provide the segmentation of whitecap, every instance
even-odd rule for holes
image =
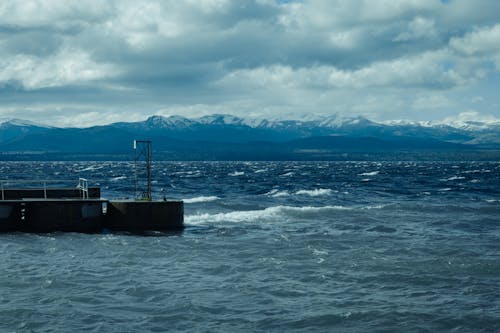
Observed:
[[[102,168],[102,167],[97,165],[93,165],[83,169],[77,170],[77,172],[94,171]]]
[[[288,172],[284,174],[279,175],[281,176],[279,177],[289,177],[294,175],[294,172]]]
[[[446,179],[447,181],[462,180],[466,178],[462,176],[461,176],[453,176]]]
[[[183,199],[184,203],[193,203],[210,202],[215,201],[221,198],[217,197],[218,196],[199,196],[201,197],[197,197],[191,198]]]
[[[351,207],[347,206],[323,206],[319,207],[307,206],[303,207],[283,206],[280,205],[266,208],[261,210],[239,211],[235,211],[223,213],[217,213],[213,214],[205,213],[190,215],[185,216],[185,223],[193,225],[208,223],[231,222],[235,223],[248,222],[286,221],[291,218],[314,218],[320,215],[330,214],[341,211],[372,209],[380,209],[385,206],[355,206]]]
[[[374,171],[370,172],[367,172],[359,174],[357,175],[362,176],[373,176],[378,175],[380,171]]]
[[[245,172],[240,172],[236,171],[227,175],[229,176],[233,176],[233,177],[237,176],[241,176],[245,174]]]
[[[332,190],[330,189],[325,189],[319,188],[321,189],[307,190],[300,190],[295,193],[298,195],[307,195],[315,197],[318,196],[330,195],[332,192]]]
[[[324,250],[319,250],[314,248],[312,249],[313,251],[313,255],[319,256],[324,255],[328,255],[329,253],[328,251]]]
[[[268,169],[261,169],[254,171],[254,173],[263,173],[268,171]]]
[[[291,194],[287,191],[280,191],[276,189],[274,189],[266,193],[265,194],[265,195],[275,197],[283,197],[288,196]]]
[[[113,182],[114,182],[128,178],[125,176],[119,176],[117,177],[111,178],[110,181]]]

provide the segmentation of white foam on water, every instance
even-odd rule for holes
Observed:
[[[482,171],[477,169],[476,169],[474,170],[468,170],[463,172],[467,174],[472,173],[479,173]]]
[[[314,248],[312,249],[313,251],[313,255],[320,256],[324,255],[328,255],[329,253],[328,251],[324,250],[319,250]]]
[[[86,168],[79,170],[77,170],[77,172],[94,171],[102,168],[102,166],[97,165],[94,165],[90,166]]]
[[[284,174],[279,175],[281,176],[279,177],[289,177],[294,175],[294,172],[288,172]]]
[[[370,172],[367,172],[359,174],[357,175],[362,176],[373,176],[378,175],[380,171],[374,171]]]
[[[245,172],[240,172],[236,171],[227,175],[230,176],[234,176],[232,177],[241,176],[245,174]]]
[[[220,198],[216,196],[199,196],[201,197],[197,197],[191,198],[183,199],[183,202],[188,204],[193,203],[212,202],[213,201],[219,200]]]
[[[295,193],[295,194],[300,195],[307,195],[315,197],[318,196],[322,196],[329,195],[333,192],[332,191],[331,189],[325,189],[319,188],[321,189],[307,190],[300,190]]]
[[[280,197],[290,196],[290,193],[287,191],[280,191],[276,189],[274,189],[264,194],[267,196],[278,197]]]
[[[128,178],[125,176],[119,176],[117,177],[111,178],[110,181],[113,182],[114,182]]]
[[[380,209],[385,206],[363,206],[359,207],[337,206],[327,206],[317,207],[307,206],[303,207],[283,206],[280,205],[266,208],[261,210],[239,211],[235,211],[223,213],[217,213],[213,214],[205,213],[190,215],[185,216],[185,223],[188,225],[195,225],[209,223],[217,223],[224,222],[228,223],[261,222],[280,222],[287,221],[291,218],[313,218],[319,215],[330,214],[340,211],[346,211],[372,209]]]
[[[254,171],[254,173],[263,173],[268,171],[268,169],[261,169]]]
[[[453,176],[446,179],[447,181],[462,180],[466,178],[462,176],[461,176]]]

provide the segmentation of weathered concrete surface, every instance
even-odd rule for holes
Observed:
[[[110,201],[107,208],[107,215],[105,223],[107,229],[119,231],[129,231],[134,232],[139,231],[156,230],[160,231],[169,230],[182,230],[184,227],[184,206],[182,201]]]
[[[0,201],[0,232],[9,232],[18,231],[20,227],[21,217],[21,207],[20,202],[12,202]]]
[[[0,201],[0,232],[11,232],[15,231],[43,233],[57,231],[71,232],[94,233],[99,232],[103,229],[104,217],[102,206],[105,201],[99,200],[74,200],[32,199],[30,200],[20,200]]]
[[[64,201],[58,200],[45,200],[43,201],[26,201],[22,203],[26,205],[26,214],[22,222],[21,231],[30,232],[45,232],[60,231],[71,232],[96,233],[102,230],[104,216],[102,209],[102,200],[68,200]]]

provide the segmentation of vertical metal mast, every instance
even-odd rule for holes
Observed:
[[[149,140],[134,140],[134,163],[135,185],[135,199],[139,200],[152,201],[152,185],[151,187],[152,179],[152,142]],[[140,196],[138,195],[140,191]]]

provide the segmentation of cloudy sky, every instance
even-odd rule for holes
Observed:
[[[467,119],[489,120],[500,118],[500,0],[315,0],[293,1],[261,0],[164,0],[158,1],[18,0],[1,0],[0,5],[0,118],[19,118],[61,126],[84,126],[121,121],[138,121],[154,114],[194,117],[216,113],[258,118],[308,119],[337,114],[348,116],[362,115],[380,121],[395,119],[418,120]]]

